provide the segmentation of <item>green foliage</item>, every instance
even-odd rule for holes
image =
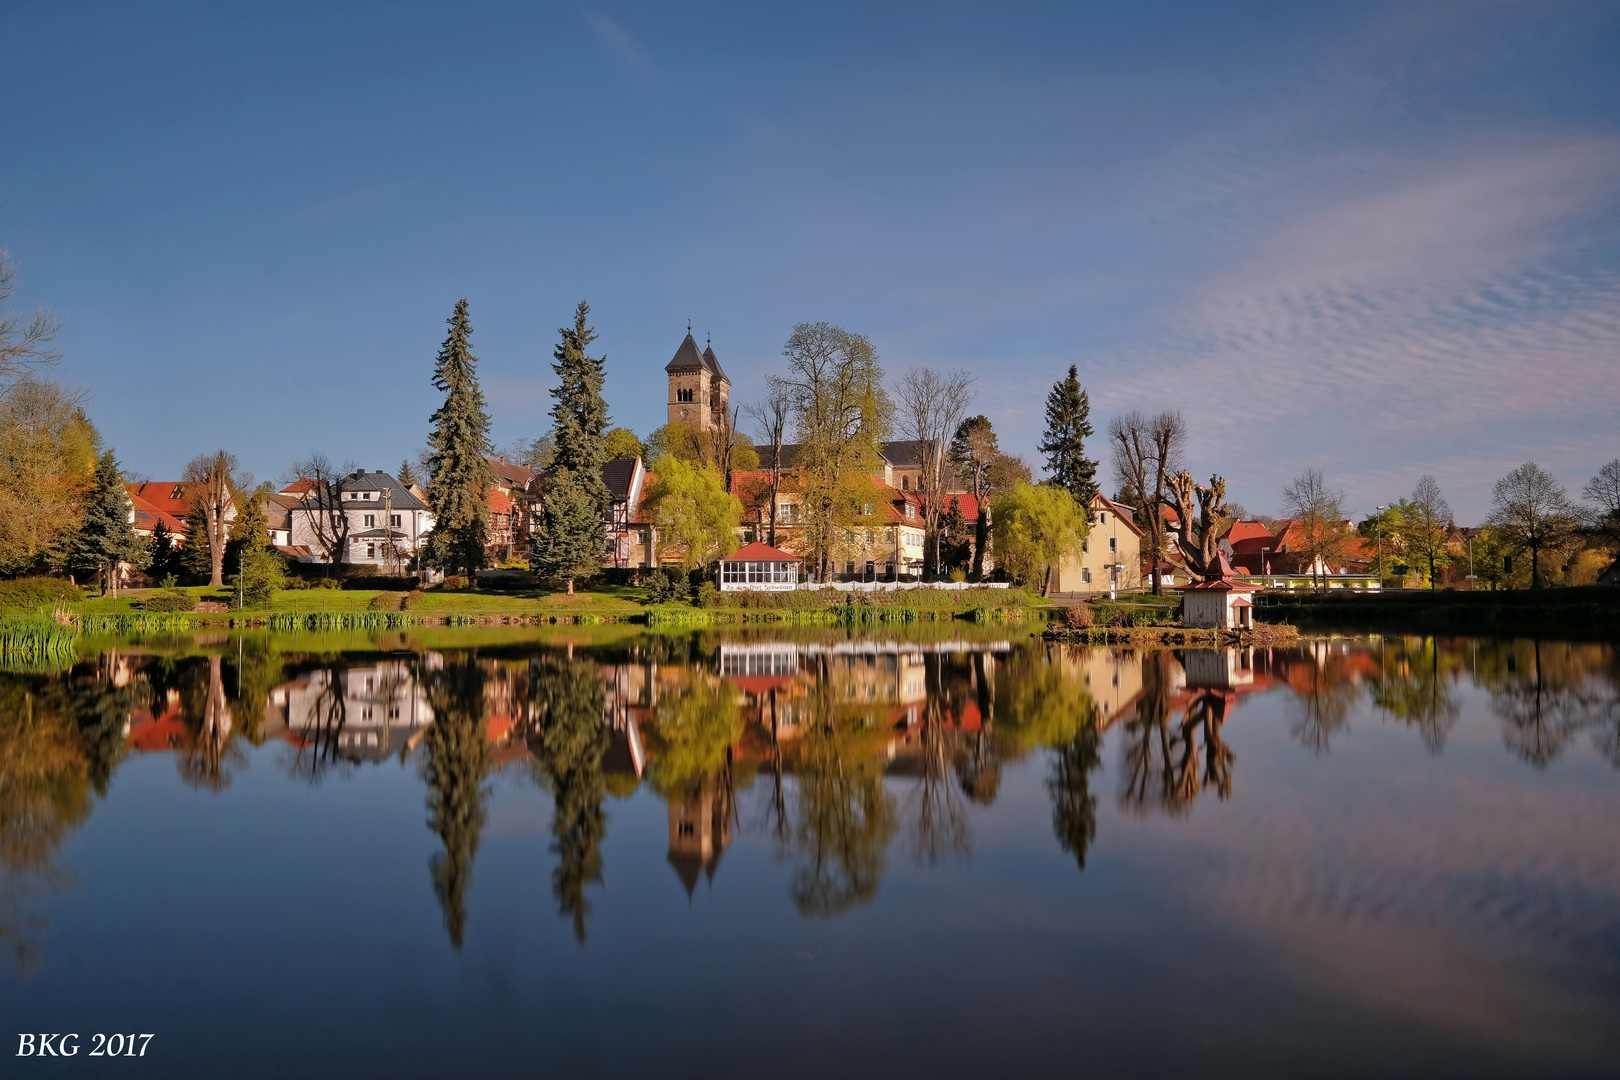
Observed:
[[[52,608],[58,604],[73,604],[84,600],[84,592],[69,579],[40,576],[32,576],[0,582],[0,609],[21,609],[33,611]]]
[[[643,456],[644,447],[633,431],[624,427],[617,427],[608,431],[604,437],[604,452],[608,461],[634,458]]]
[[[76,656],[77,631],[59,624],[49,616],[41,614],[0,614],[0,656],[8,665],[18,661],[70,660]]]
[[[686,547],[684,565],[690,568],[704,565],[736,549],[735,531],[741,522],[742,508],[740,501],[726,491],[722,477],[711,469],[666,455],[653,464],[657,479],[644,495],[644,504],[653,515],[663,544],[680,544]]]
[[[593,488],[567,467],[558,467],[546,481],[538,526],[532,537],[530,565],[542,577],[568,579],[571,589],[574,579],[587,579],[599,570],[605,543],[602,505],[593,493]],[[601,487],[600,474],[595,473],[596,487]]]
[[[398,611],[402,609],[405,594],[385,591],[372,598],[367,605],[369,610],[390,611]]]
[[[697,587],[694,599],[699,608],[712,608],[720,605],[720,592],[712,581],[704,580]]]
[[[200,502],[193,501],[189,507],[185,518],[186,534],[183,546],[180,550],[179,562],[182,573],[188,576],[205,578],[210,576],[212,569],[211,553],[208,541],[208,527],[206,513]]]
[[[283,561],[273,550],[260,549],[245,553],[241,562],[241,591],[246,607],[256,609],[270,607],[277,592],[285,585],[285,570]]]
[[[265,483],[253,492],[240,494],[237,501],[238,513],[231,523],[223,567],[227,573],[239,570],[245,552],[267,550],[271,548],[265,506],[272,492],[271,484]]]
[[[182,559],[182,548],[176,546],[174,536],[160,520],[154,527],[153,532],[147,543],[148,557],[147,570],[150,575],[160,580],[171,577],[183,572]]]
[[[744,724],[729,684],[694,669],[688,684],[682,690],[661,694],[655,713],[656,724],[650,736],[653,779],[660,793],[670,798],[681,798],[693,792],[704,779],[714,775],[725,765],[729,749],[741,736]]]
[[[536,667],[533,678],[533,732],[529,741],[534,760],[553,794],[552,850],[559,860],[551,880],[560,915],[572,918],[577,941],[586,940],[586,917],[591,909],[584,888],[602,881],[601,845],[606,835],[607,818],[603,808],[607,790],[602,763],[609,739],[602,721],[604,713],[604,687],[594,663],[546,658]]]
[[[72,561],[77,568],[102,570],[104,582],[110,581],[116,564],[126,562],[136,569],[144,567],[149,559],[146,544],[135,534],[131,521],[131,502],[113,451],[108,450],[99,455],[90,488],[86,495],[83,521],[74,539]]]
[[[432,857],[430,868],[434,890],[443,911],[446,928],[452,945],[459,950],[463,942],[466,918],[466,897],[485,819],[489,792],[484,783],[490,769],[490,752],[482,720],[484,709],[484,673],[475,663],[452,663],[424,674],[427,697],[434,719],[425,734],[426,761],[424,775],[428,790],[429,826],[439,838],[444,849]]]
[[[396,478],[402,486],[408,489],[417,483],[417,478],[409,460],[405,459],[401,463],[396,474]]]
[[[653,604],[676,603],[685,601],[688,596],[688,576],[685,570],[672,568],[658,568],[650,571],[646,582],[647,602]]]
[[[429,541],[433,560],[442,568],[463,570],[470,575],[483,566],[489,531],[488,493],[494,481],[485,456],[490,452],[488,411],[476,374],[477,361],[470,351],[471,328],[466,299],[461,299],[449,320],[450,332],[436,360],[433,385],[447,396],[431,419],[428,502],[436,523]]]
[[[560,340],[553,353],[553,369],[559,384],[553,389],[552,430],[556,448],[551,468],[573,474],[576,484],[591,498],[599,524],[608,505],[608,494],[600,476],[601,466],[610,459],[606,435],[609,422],[607,405],[602,395],[605,378],[605,357],[591,357],[587,350],[598,335],[587,324],[590,306],[582,301],[576,308],[573,328],[559,328]]]
[[[146,611],[167,613],[190,612],[196,609],[199,597],[194,593],[171,585],[166,586],[144,597],[141,601],[141,608]]]
[[[996,500],[994,507],[994,544],[998,566],[1006,570],[1021,583],[1038,586],[1044,582],[1046,572],[1067,557],[1077,557],[1089,528],[1089,514],[1066,489],[1055,485],[1033,485],[1017,482],[1013,489]]]
[[[1090,791],[1090,774],[1101,767],[1101,737],[1095,723],[1084,724],[1070,741],[1057,748],[1047,786],[1053,805],[1053,829],[1061,847],[1075,857],[1078,867],[1083,871],[1087,853],[1096,833],[1096,797]]]
[[[1068,491],[1080,505],[1086,506],[1098,492],[1095,476],[1097,463],[1085,456],[1085,440],[1093,435],[1093,429],[1089,421],[1089,398],[1078,380],[1076,366],[1071,365],[1066,378],[1053,385],[1046,402],[1046,431],[1038,449],[1047,459],[1050,482]]]
[[[689,425],[679,422],[671,422],[655,430],[646,442],[644,458],[650,462],[658,460],[667,455],[687,463],[696,464],[701,462],[703,455],[697,435]]]

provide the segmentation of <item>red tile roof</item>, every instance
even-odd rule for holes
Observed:
[[[761,542],[753,542],[742,547],[725,557],[724,561],[782,561],[797,562],[801,560],[797,557]]]
[[[142,508],[142,503],[154,510],[183,519],[190,510],[190,505],[186,495],[187,484],[183,482],[165,482],[149,481],[138,484],[126,486],[138,509]]]

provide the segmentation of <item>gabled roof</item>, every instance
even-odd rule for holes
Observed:
[[[1186,585],[1174,587],[1179,591],[1213,591],[1246,593],[1260,591],[1261,587],[1236,580],[1236,571],[1224,552],[1217,552],[1209,565],[1203,580]]]
[[[132,501],[139,507],[143,506],[183,519],[191,509],[187,494],[188,484],[182,481],[149,481],[138,484],[125,485]]]
[[[613,501],[625,501],[629,499],[638,461],[636,458],[623,458],[604,463],[601,468],[601,477]]]
[[[689,331],[672,359],[666,366],[666,373],[689,372],[703,370],[707,367],[704,357],[697,347],[693,337]]]
[[[527,489],[534,479],[536,474],[532,469],[518,462],[508,461],[503,457],[497,458],[485,458],[498,483],[514,488]]]
[[[1139,537],[1145,535],[1145,530],[1135,523],[1133,511],[1128,507],[1116,502],[1099,492],[1091,499],[1091,506],[1095,509],[1107,510],[1112,512],[1118,520],[1125,524]]]
[[[781,468],[785,470],[795,467],[797,454],[800,448],[800,444],[784,443],[781,448]],[[761,469],[767,472],[772,468],[772,459],[775,455],[775,447],[767,444],[754,446],[759,457]]]
[[[780,561],[797,562],[802,561],[797,557],[760,542],[753,542],[724,557],[723,561]]]

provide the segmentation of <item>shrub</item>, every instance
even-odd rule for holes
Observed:
[[[1130,624],[1129,618],[1124,610],[1119,608],[1115,608],[1108,611],[1106,621],[1106,626],[1110,628],[1123,628]]]
[[[419,588],[411,590],[406,596],[401,606],[401,610],[414,609],[420,606],[423,602],[425,598],[425,593]]]
[[[705,580],[698,585],[696,592],[696,602],[699,607],[710,608],[719,606],[719,591],[713,582]]]
[[[292,576],[284,579],[283,588],[291,590],[306,590],[312,587],[311,581],[307,578]]]
[[[342,588],[342,582],[339,578],[326,577],[319,579],[319,588],[326,589],[338,590]]]
[[[446,590],[455,591],[464,589],[466,585],[466,579],[461,575],[448,575],[443,579],[442,588]]]
[[[71,580],[41,576],[32,576],[6,581],[0,581],[0,608],[16,608],[25,609],[52,608],[59,602],[74,603],[84,600],[84,594]]]
[[[390,612],[401,610],[405,598],[405,594],[389,591],[385,591],[372,598],[368,605],[368,609]]]
[[[964,583],[967,579],[967,572],[960,568],[953,568],[949,575],[949,579],[954,583]]]
[[[373,564],[344,564],[341,569],[343,576],[355,578],[369,578],[379,576],[379,568]]]
[[[1066,609],[1064,619],[1067,628],[1077,630],[1088,629],[1093,625],[1094,617],[1091,607],[1087,604],[1082,603]]]
[[[145,597],[141,603],[141,608],[146,611],[161,612],[190,612],[196,610],[198,603],[197,595],[173,586],[169,586]]]
[[[250,608],[267,608],[271,606],[276,592],[281,589],[285,581],[285,573],[282,558],[270,550],[260,550],[245,554],[242,561],[241,590],[244,606]]]
[[[649,572],[647,579],[648,603],[660,604],[685,601],[689,594],[689,579],[686,571],[676,568],[660,569]]]
[[[416,585],[416,579],[411,576],[386,576],[375,573],[376,567],[369,567],[374,572],[368,575],[348,576],[339,580],[339,587],[344,589],[363,590],[382,590],[407,591]]]

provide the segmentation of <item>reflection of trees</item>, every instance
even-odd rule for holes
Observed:
[[[237,657],[226,657],[226,662],[234,668],[225,681],[232,715],[239,735],[256,747],[263,741],[260,728],[271,693],[284,679],[284,668],[279,654],[267,638],[245,637],[237,641]]]
[[[1231,796],[1233,752],[1224,742],[1221,731],[1230,698],[1229,692],[1220,690],[1192,691],[1179,722],[1172,720],[1173,699],[1172,660],[1168,654],[1151,652],[1143,657],[1143,691],[1133,715],[1124,724],[1122,805],[1141,813],[1157,809],[1174,815],[1186,812],[1205,786],[1213,784],[1222,800]]]
[[[1295,692],[1288,705],[1294,717],[1290,725],[1291,734],[1314,753],[1320,755],[1329,751],[1331,738],[1346,727],[1350,710],[1360,693],[1346,653],[1319,646],[1288,665],[1288,680]]]
[[[935,865],[948,854],[964,857],[971,852],[971,839],[962,791],[952,781],[951,768],[954,740],[949,718],[952,701],[944,681],[942,658],[934,654],[925,658],[926,694],[922,729],[920,733],[920,781],[913,794],[914,811],[910,845],[914,859],[928,865]]]
[[[1440,752],[1451,729],[1457,722],[1460,710],[1451,695],[1451,672],[1455,669],[1455,653],[1444,655],[1438,641],[1433,636],[1421,638],[1386,639],[1382,650],[1379,674],[1368,682],[1373,706],[1417,729],[1425,745],[1433,754]]]
[[[473,662],[449,664],[427,676],[426,691],[434,719],[425,734],[426,760],[424,775],[428,788],[429,825],[443,843],[443,851],[434,856],[430,865],[435,892],[442,907],[450,940],[459,949],[464,939],[466,896],[485,818],[485,801],[489,793],[483,784],[490,767],[490,754],[482,722],[484,673]]]
[[[533,673],[533,728],[529,740],[531,753],[554,797],[552,850],[560,860],[553,874],[553,890],[561,916],[572,916],[576,938],[584,943],[589,906],[584,889],[602,879],[601,845],[606,833],[606,816],[603,806],[607,791],[602,766],[609,739],[603,720],[606,696],[594,663],[547,658],[538,662]]]
[[[1079,659],[1085,655],[1083,650],[1072,650],[1065,646],[1053,644],[1021,650],[1009,654],[996,674],[994,700],[996,731],[1009,756],[1019,756],[1036,747],[1056,748],[1069,744],[1084,727],[1095,722],[1095,704],[1084,682]]]
[[[1614,673],[1613,646],[1515,641],[1494,644],[1478,650],[1475,678],[1488,688],[1493,700],[1493,709],[1504,723],[1504,743],[1515,753],[1537,768],[1547,767],[1582,730],[1593,729],[1598,750],[1620,765],[1612,747],[1615,737],[1610,731],[1620,720],[1620,698]]]
[[[188,677],[183,684],[181,700],[184,719],[191,734],[189,744],[181,751],[178,761],[181,776],[190,786],[222,792],[232,781],[231,768],[245,763],[245,758],[240,748],[234,745],[232,715],[226,697],[222,675],[222,656],[215,654],[207,657],[205,681],[201,664],[188,665]]]
[[[733,693],[727,684],[696,667],[689,670],[687,685],[663,694],[656,705],[654,729],[648,740],[653,753],[653,778],[660,792],[667,797],[686,797],[708,777],[714,776],[727,765],[729,749],[741,734],[745,725]]]
[[[307,780],[313,787],[334,771],[351,772],[356,765],[339,754],[341,739],[347,720],[347,699],[345,691],[345,667],[334,660],[309,673],[310,682],[320,688],[310,702],[306,713],[294,727],[297,734],[296,752],[288,766],[290,774]]]
[[[1096,834],[1096,797],[1090,793],[1089,782],[1090,773],[1101,767],[1101,737],[1094,722],[1082,728],[1071,741],[1056,751],[1053,773],[1046,783],[1053,802],[1053,830],[1063,850],[1073,855],[1080,869],[1084,869],[1087,851]]]
[[[857,708],[835,708],[819,687],[807,701],[812,717],[794,746],[797,782],[794,801],[794,827],[788,855],[797,862],[790,891],[801,915],[828,917],[870,900],[879,889],[887,846],[896,829],[896,808],[883,783],[885,733],[871,726]]]

